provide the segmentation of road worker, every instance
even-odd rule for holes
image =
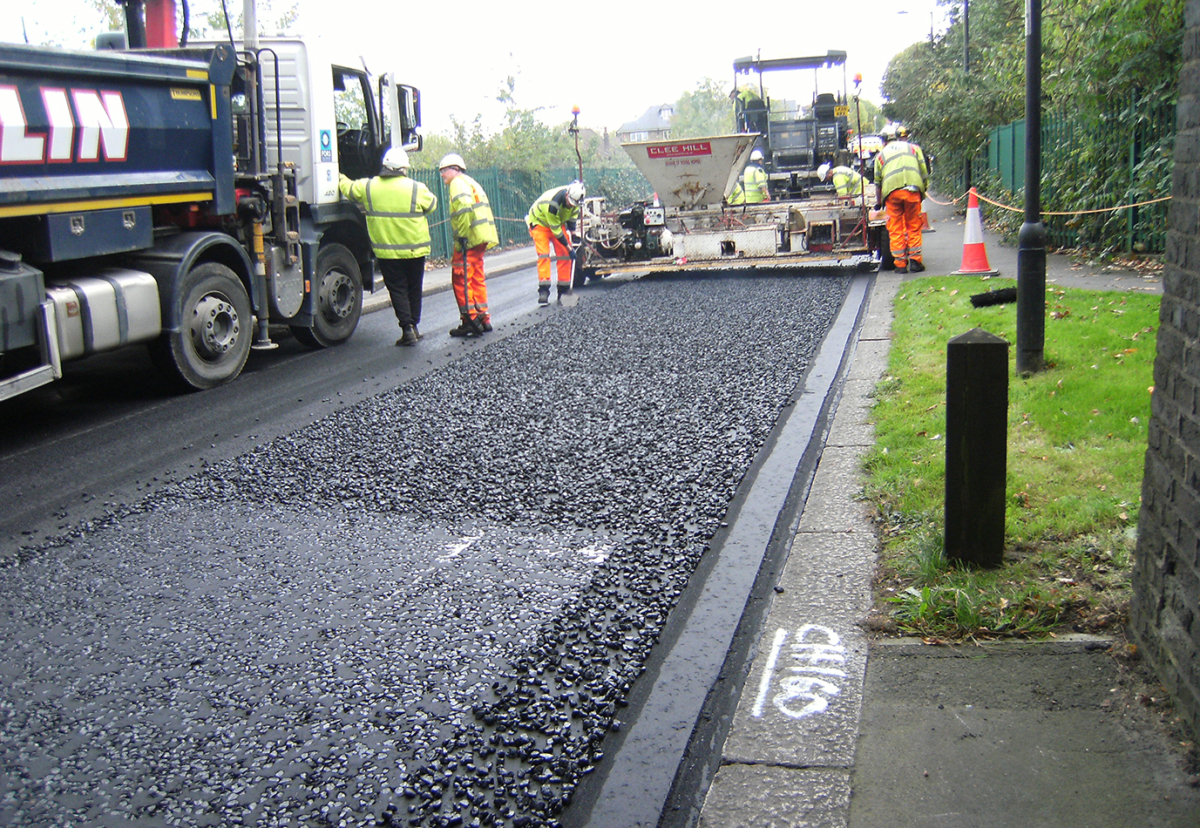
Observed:
[[[484,258],[485,251],[499,245],[495,220],[485,191],[475,180],[466,174],[466,163],[458,153],[448,153],[439,163],[440,174],[449,194],[450,224],[454,234],[455,244],[451,262],[452,285],[460,312],[461,324],[449,332],[451,336],[460,337],[477,336],[493,329],[488,304]]]
[[[749,162],[742,174],[743,189],[745,196],[745,203],[750,204],[761,203],[770,201],[768,178],[761,165],[764,157],[762,151],[756,148],[751,153]]]
[[[538,282],[538,305],[548,304],[551,284],[551,263],[554,263],[557,274],[557,295],[559,301],[570,292],[572,284],[574,254],[571,243],[571,234],[580,215],[580,206],[585,196],[585,188],[581,182],[575,181],[568,185],[551,189],[542,194],[531,207],[526,218],[537,256]]]
[[[819,181],[824,182],[831,180],[839,197],[855,197],[864,193],[864,181],[862,176],[852,168],[845,166],[832,167],[828,162],[820,166],[817,171]]]
[[[343,174],[339,178],[339,191],[343,197],[361,204],[365,210],[369,236],[402,335],[395,345],[414,346],[421,336],[418,327],[421,315],[425,261],[431,250],[430,232],[427,217],[437,206],[437,198],[424,183],[408,178],[409,158],[404,148],[394,147],[385,152],[379,176],[353,180]]]
[[[742,132],[749,133],[766,133],[767,108],[759,92],[753,86],[743,85],[736,88],[731,92],[730,97],[735,102],[735,123]]]
[[[894,127],[889,126],[883,131],[885,145],[877,155],[874,164],[875,201],[886,208],[890,249],[898,273],[925,271],[922,254],[923,200],[927,190],[929,173],[922,150],[917,144],[901,139]]]

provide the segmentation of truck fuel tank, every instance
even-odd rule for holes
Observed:
[[[91,276],[76,277],[65,283],[46,285],[46,295],[53,305],[61,359],[67,360],[117,348],[125,344],[152,340],[162,332],[161,311],[156,281],[150,273],[110,267]]]

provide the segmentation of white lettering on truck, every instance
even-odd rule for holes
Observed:
[[[128,155],[129,120],[120,92],[42,87],[40,91],[47,119],[47,133],[31,131],[17,87],[10,85],[0,85],[0,164],[83,162],[99,161],[102,153],[106,161],[125,161]]]

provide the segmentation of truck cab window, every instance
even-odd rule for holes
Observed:
[[[340,171],[355,179],[374,175],[378,172],[381,155],[381,148],[376,138],[375,115],[368,103],[371,98],[366,74],[341,67],[333,67],[334,101]]]

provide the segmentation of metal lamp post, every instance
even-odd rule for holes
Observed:
[[[1018,236],[1018,274],[1016,326],[1016,370],[1023,376],[1044,370],[1046,264],[1046,231],[1040,215],[1041,137],[1041,22],[1042,0],[1026,0],[1026,85],[1025,188],[1024,221]]]
[[[963,35],[964,39],[963,50],[963,67],[964,75],[969,76],[970,72],[969,43],[969,0],[963,0]],[[964,161],[964,185],[963,192],[970,192],[972,185],[972,162],[970,154],[972,150],[968,149]]]

